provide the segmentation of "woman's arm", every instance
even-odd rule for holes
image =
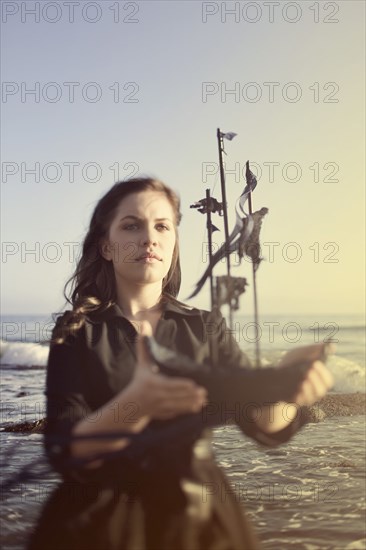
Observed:
[[[243,432],[249,437],[266,446],[275,446],[289,440],[306,422],[301,409],[302,405],[310,405],[323,397],[328,389],[333,385],[333,377],[322,362],[326,351],[331,351],[328,344],[320,344],[295,349],[285,355],[278,366],[270,369],[275,374],[277,368],[294,366],[300,364],[312,364],[312,368],[307,371],[307,375],[291,399],[281,400],[281,388],[276,381],[276,375],[271,377],[267,381],[263,378],[255,393],[246,388],[250,395],[250,399],[246,398],[241,399],[235,391],[236,401],[241,403],[240,415],[235,413],[233,418]],[[261,369],[253,370],[247,357],[233,337],[220,313],[216,313],[217,317],[216,322],[217,330],[215,334],[218,350],[218,367],[226,367],[228,374],[232,368],[242,367],[252,374],[262,373]],[[258,393],[263,395],[272,393],[272,384],[276,384],[277,402],[265,403],[271,399],[262,399]],[[283,373],[281,373],[284,383],[288,382],[291,387],[290,380],[283,379]],[[284,395],[288,394],[288,387],[284,393]],[[287,373],[291,375],[291,367]]]

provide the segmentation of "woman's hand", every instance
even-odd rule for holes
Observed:
[[[278,367],[290,367],[299,363],[312,363],[305,378],[300,384],[291,402],[287,403],[282,401],[272,405],[262,407],[260,417],[255,421],[261,430],[269,434],[277,432],[287,427],[289,423],[295,419],[298,413],[298,407],[306,405],[310,406],[325,396],[327,392],[334,384],[333,376],[327,368],[324,363],[327,353],[333,351],[329,344],[318,344],[297,348],[287,353],[279,363]]]
[[[301,363],[311,363],[310,369],[308,370],[305,378],[300,385],[294,397],[292,402],[299,406],[305,405],[310,406],[325,396],[328,391],[334,384],[333,376],[327,368],[324,363],[327,353],[333,351],[334,347],[329,344],[317,344],[294,349],[287,353],[279,363],[279,367],[289,366]]]
[[[140,409],[140,415],[149,417],[152,419],[169,419],[182,414],[199,412],[207,402],[207,391],[188,378],[173,378],[163,375],[158,372],[158,366],[152,362],[147,351],[143,337],[152,335],[152,330],[149,322],[143,322],[136,343],[136,353],[137,359],[135,375],[130,385],[130,390],[135,396]]]

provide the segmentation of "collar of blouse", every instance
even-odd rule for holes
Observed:
[[[196,308],[187,305],[178,301],[169,301],[164,302],[163,307],[162,318],[169,317],[170,312],[189,317],[200,315],[200,310]],[[125,318],[119,306],[115,303],[111,304],[106,310],[96,313],[89,317],[92,323],[102,323],[111,319],[118,318],[118,317]]]

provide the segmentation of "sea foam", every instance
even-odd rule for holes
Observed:
[[[0,347],[1,365],[28,366],[39,366],[41,367],[46,366],[49,352],[49,346],[34,343],[20,342],[6,342],[2,340],[0,342]]]

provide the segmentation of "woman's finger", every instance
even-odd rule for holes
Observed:
[[[307,379],[302,382],[302,383],[297,393],[294,398],[294,403],[300,406],[309,405],[313,402],[313,396],[314,398],[313,389],[311,383]]]
[[[155,393],[156,399],[164,401],[171,400],[186,400],[186,401],[198,399],[207,398],[207,390],[200,386],[196,385],[193,381],[184,379],[182,382],[167,378],[167,377],[158,374],[153,376],[155,378],[150,378],[149,382],[151,393]]]
[[[202,398],[190,400],[184,399],[178,399],[172,400],[160,401],[159,406],[154,415],[157,418],[171,418],[178,415],[186,413],[198,413],[207,403],[206,399],[201,397]]]
[[[333,378],[331,374],[321,361],[315,361],[313,364],[307,374],[306,378],[301,384],[294,401],[300,405],[311,405],[325,396],[328,390],[333,384]]]
[[[203,387],[198,385],[192,380],[188,378],[180,377],[170,377],[162,374],[158,374],[157,377],[163,389],[170,392],[195,392],[199,388],[204,389]]]
[[[334,379],[332,374],[329,369],[325,366],[323,362],[319,361],[315,361],[312,366],[316,371],[322,380],[327,389],[328,390],[332,388],[334,384]]]

